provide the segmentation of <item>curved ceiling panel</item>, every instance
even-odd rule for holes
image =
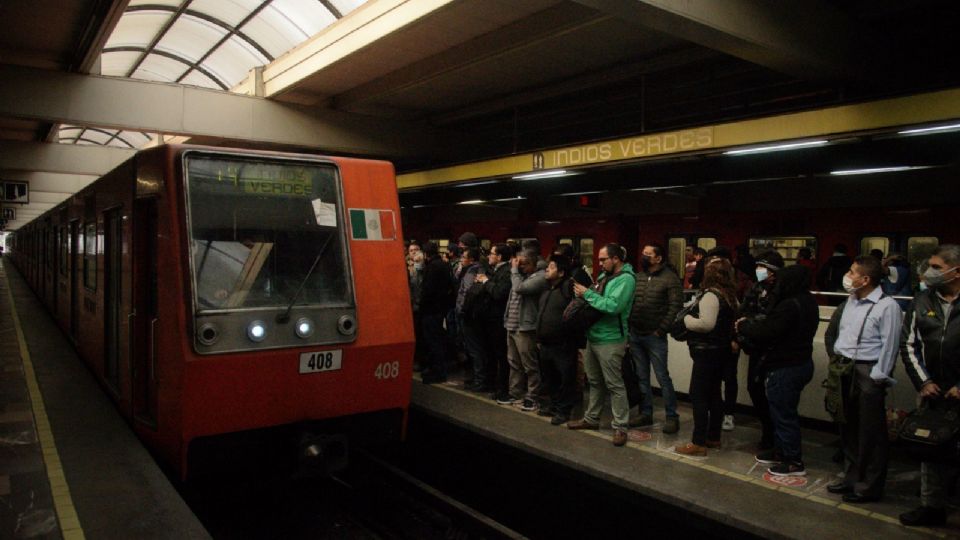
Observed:
[[[101,55],[101,75],[127,77],[162,82],[177,83],[227,91],[242,81],[254,67],[261,66],[291,50],[356,8],[367,0],[130,0],[126,10],[106,44]],[[60,141],[65,143],[139,147],[150,141],[150,135],[136,132],[122,132],[73,126],[60,126]]]

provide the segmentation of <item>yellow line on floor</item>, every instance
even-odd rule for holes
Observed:
[[[704,463],[707,458],[693,458],[676,454],[671,450],[655,448],[645,444],[632,441],[628,441],[627,446],[639,450],[653,454],[659,457],[686,464],[715,474],[719,474],[751,484],[794,496],[888,523],[902,526],[897,519],[862,508],[801,491],[784,486],[779,486],[762,479],[729,471]],[[447,384],[436,384],[435,386],[454,393],[489,403],[489,399]],[[944,533],[934,530],[919,528],[909,528],[910,530],[938,537],[947,537]],[[545,421],[549,421],[549,417],[539,417],[525,412],[516,407],[500,405],[500,407],[509,408],[528,417]],[[599,431],[583,430],[581,434],[609,440],[609,435]],[[419,375],[414,375],[414,381],[421,381]]]
[[[25,378],[32,404],[35,425],[43,456],[62,535],[72,540],[83,540],[85,537],[70,494],[56,447],[30,355],[17,311],[9,280],[4,271],[3,276],[7,283],[7,292],[11,314],[18,340]]]

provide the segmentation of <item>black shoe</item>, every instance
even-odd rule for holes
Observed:
[[[554,411],[552,407],[547,407],[541,406],[537,411],[537,415],[545,417],[549,416],[551,417],[556,415],[556,411]]]
[[[768,473],[775,476],[806,476],[804,464],[800,461],[787,460],[781,463],[776,464],[767,469]]]
[[[477,392],[488,391],[487,387],[481,383],[473,382],[464,385],[464,389],[468,391]]]
[[[755,455],[755,459],[758,463],[771,465],[781,463],[783,460],[783,456],[778,449],[775,448],[770,450],[759,453]]]
[[[845,484],[843,480],[829,484],[826,489],[829,493],[838,494],[848,494],[853,493],[853,487]]]
[[[942,508],[935,508],[922,506],[908,512],[899,515],[899,519],[902,524],[908,526],[943,526],[946,522],[946,511]]]
[[[881,498],[880,496],[876,496],[859,494],[855,492],[851,492],[843,495],[842,499],[844,502],[856,504],[863,503],[878,502]]]
[[[552,418],[550,423],[555,426],[564,424],[569,421],[569,416],[562,414],[557,414]]]
[[[647,427],[652,426],[653,422],[652,415],[640,414],[640,415],[629,420],[628,426],[632,427]]]

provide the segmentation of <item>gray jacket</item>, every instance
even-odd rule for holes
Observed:
[[[512,286],[507,305],[507,310],[504,314],[504,325],[507,330],[532,331],[536,330],[539,306],[539,295],[548,288],[544,270],[538,270],[527,276],[520,273],[518,269],[511,267],[511,278]],[[513,328],[510,319],[510,310],[512,306],[519,302],[519,314],[517,327]]]

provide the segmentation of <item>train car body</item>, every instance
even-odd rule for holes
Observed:
[[[395,178],[392,165],[384,162],[186,146],[163,146],[140,153],[14,234],[12,258],[140,437],[161,461],[185,478],[191,461],[218,456],[213,443],[265,430],[301,445],[299,450],[343,461],[348,437],[400,438],[405,428],[414,350],[410,299],[406,279]]]

